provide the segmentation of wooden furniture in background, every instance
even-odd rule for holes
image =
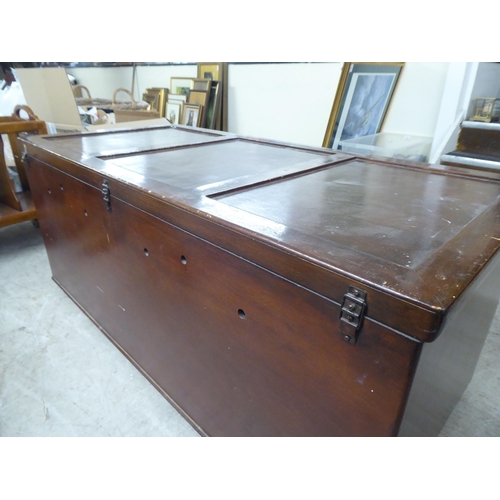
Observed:
[[[457,142],[456,149],[441,156],[441,164],[451,166],[455,166],[474,169],[500,171],[500,123],[487,123],[471,121],[462,122]]]
[[[25,132],[47,134],[45,122],[39,120],[28,106],[17,106],[12,116],[0,117],[0,228],[13,224],[36,219],[37,215],[32,199],[28,180],[17,140],[19,134]],[[17,169],[22,189],[20,192],[16,192],[15,186],[9,175],[4,150],[2,134],[7,134]],[[28,115],[28,120],[21,118],[20,114],[23,109]]]

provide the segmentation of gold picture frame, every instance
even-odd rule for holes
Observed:
[[[379,132],[382,127],[404,65],[402,62],[344,62],[323,142],[323,147],[337,149],[340,141],[374,134]]]
[[[156,110],[160,112],[160,117],[165,117],[165,108],[168,97],[169,89],[167,88],[160,88],[155,87],[146,89],[146,94],[153,95],[157,95],[158,99]]]
[[[218,81],[222,81],[223,63],[211,62],[206,62],[202,63],[197,63],[197,79],[208,79]]]
[[[196,91],[202,91],[209,92],[211,87],[211,84],[212,80],[210,79],[205,79],[195,78],[197,79],[193,79],[193,83],[192,88],[191,90]]]
[[[145,93],[141,96],[143,101],[148,103],[150,105],[149,106],[148,110],[157,110],[158,112],[158,104],[159,96],[154,94]]]
[[[210,92],[198,90],[191,90],[191,91],[188,97],[188,104],[197,104],[202,106],[202,112],[199,127],[205,127],[205,113],[209,103],[210,96]]]

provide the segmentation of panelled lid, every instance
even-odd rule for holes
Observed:
[[[187,212],[191,211],[198,218],[182,219],[186,229],[198,234],[275,272],[334,300],[340,301],[349,284],[357,284],[368,291],[367,315],[419,340],[428,341],[436,337],[447,312],[496,253],[500,245],[500,177],[408,162],[403,163],[356,157],[322,148],[311,148],[222,134],[205,135],[203,131],[171,128],[164,130],[129,132],[121,137],[106,134],[45,141],[38,137],[31,141],[47,151],[53,151],[102,174],[121,180]],[[235,237],[229,238],[220,232],[225,228]],[[206,222],[203,227],[197,222],[201,216]],[[268,251],[256,251],[256,243]]]

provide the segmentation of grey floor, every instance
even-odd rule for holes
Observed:
[[[41,232],[29,222],[0,229],[0,436],[199,436],[178,413],[88,319],[51,279],[49,264],[40,233]],[[499,309],[495,318],[472,381],[442,431],[441,436],[500,436],[500,313]]]

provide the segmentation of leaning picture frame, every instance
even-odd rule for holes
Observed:
[[[166,102],[166,117],[169,122],[174,125],[179,125],[182,115],[182,103]]]
[[[197,79],[193,79],[192,90],[197,91],[202,91],[209,92],[211,87],[211,84],[212,80],[210,79],[205,79],[195,78]]]
[[[223,63],[211,62],[207,62],[203,63],[197,63],[197,79],[208,79],[218,81],[222,81]]]
[[[149,110],[153,109],[154,110],[158,110],[158,106],[159,96],[157,95],[147,93],[143,93],[142,98],[143,101],[148,103],[150,107],[149,106]]]
[[[179,102],[186,103],[187,101],[188,95],[186,94],[170,94],[169,92],[168,97],[168,102]]]
[[[199,127],[202,113],[202,106],[195,104],[184,104],[181,124],[186,126]]]
[[[191,90],[191,91],[188,97],[188,104],[198,104],[202,106],[202,110],[200,122],[200,127],[205,127],[205,116],[207,107],[209,104],[210,92],[198,90]]]
[[[205,127],[209,129],[216,129],[216,124],[217,118],[219,114],[221,93],[220,90],[221,86],[221,82],[216,81],[212,81],[211,87],[210,96],[208,107],[206,111]]]
[[[323,147],[338,149],[340,141],[374,134],[380,132],[404,65],[402,62],[367,63],[361,62],[344,62],[323,142]]]
[[[229,66],[227,62],[197,62],[197,79],[209,79],[220,83],[219,90],[220,100],[216,115],[215,124],[212,129],[218,130],[227,131],[228,125],[228,78]]]
[[[170,82],[170,89],[169,94],[173,94],[188,95],[190,91],[193,87],[193,78],[181,77],[171,77]]]
[[[153,95],[157,96],[158,100],[156,108],[160,113],[160,116],[163,117],[165,116],[165,108],[166,102],[168,98],[169,89],[167,88],[152,87],[146,89],[146,94]]]

